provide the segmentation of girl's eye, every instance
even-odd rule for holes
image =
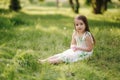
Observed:
[[[80,25],[83,25],[83,23],[80,23]]]
[[[78,24],[75,25],[78,26]]]

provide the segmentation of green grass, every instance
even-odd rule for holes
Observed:
[[[94,53],[91,59],[83,61],[79,61],[75,63],[68,64],[52,65],[45,63],[47,64],[38,64],[37,61],[39,58],[43,59],[55,54],[59,53],[69,48],[71,39],[71,36],[74,28],[73,25],[73,19],[76,14],[75,14],[68,8],[59,8],[59,9],[52,7],[43,7],[34,6],[30,7],[25,7],[20,13],[10,12],[6,10],[0,10],[0,43],[0,80],[119,80],[120,78],[120,73],[119,75],[120,69],[120,53],[119,55],[120,49],[120,18],[119,9],[110,9],[102,15],[95,15],[91,13],[90,9],[84,8],[80,9],[80,13],[85,15],[87,16],[91,31],[95,37],[96,41],[96,44],[94,49]]]

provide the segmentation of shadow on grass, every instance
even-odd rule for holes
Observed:
[[[101,28],[107,28],[105,29],[109,28],[107,29],[112,28],[114,27],[115,28],[120,28],[119,26],[120,24],[119,22],[113,22],[101,20],[94,20],[88,19],[88,21],[90,26],[95,28],[95,27],[99,28],[103,29]]]
[[[10,10],[6,9],[2,9],[1,7],[0,11],[0,15],[2,12],[2,14],[6,14],[10,13]]]
[[[17,27],[24,26],[31,27],[31,26],[35,27],[36,24],[40,25],[45,28],[52,27],[52,26],[56,27],[60,29],[66,27],[70,28],[71,30],[73,27],[73,22],[74,24],[73,19],[74,18],[60,14],[53,14],[37,15],[32,15],[21,12],[18,13],[15,13],[12,17],[0,16],[0,22],[1,26],[0,24],[0,29],[7,29]],[[104,28],[115,27],[119,28],[120,23],[116,22],[112,22],[103,20],[94,20],[88,19],[89,25],[92,27],[96,27],[101,28],[106,27]],[[6,11],[2,10],[2,13],[6,13],[10,11],[4,10]]]

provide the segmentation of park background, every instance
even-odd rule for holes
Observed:
[[[93,4],[91,1],[95,2],[99,0],[78,0],[80,5],[79,6],[78,12],[75,11],[76,7],[75,9],[71,8],[69,1],[73,0],[0,0],[0,80],[120,80],[120,0],[107,0],[107,5],[107,9],[103,10],[103,7],[100,11],[102,12],[95,12],[93,8],[93,5],[99,5],[101,3],[95,4]],[[96,42],[93,55],[89,60],[79,61],[75,63],[71,63],[55,65],[51,65],[47,63],[43,64],[40,64],[36,61],[39,59],[43,59],[55,54],[59,53],[69,48],[70,47],[71,37],[72,34],[74,29],[74,17],[79,14],[85,15],[88,19],[90,29],[96,40]],[[72,2],[75,3],[75,0]]]

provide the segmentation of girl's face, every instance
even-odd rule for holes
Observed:
[[[75,23],[76,32],[77,31],[83,33],[84,32],[86,27],[85,26],[84,22],[81,20],[77,20],[76,18]]]

